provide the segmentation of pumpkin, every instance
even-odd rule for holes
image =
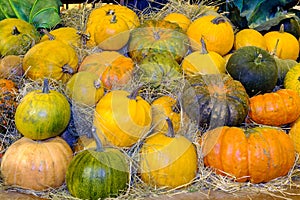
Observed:
[[[185,15],[181,13],[173,12],[174,13],[170,13],[166,15],[163,19],[164,20],[174,23],[176,23],[181,27],[184,32],[186,32],[191,22],[191,20]]]
[[[25,137],[23,137],[9,146],[4,155],[1,162],[1,172],[5,185],[16,186],[26,189],[29,189],[39,191],[60,187],[65,181],[65,177],[68,166],[73,156],[73,152],[67,143],[61,137],[56,137],[41,141],[36,141]]]
[[[222,126],[206,132],[201,141],[204,155],[204,165],[212,168],[219,174],[233,178],[235,181],[242,182],[249,181],[252,183],[261,183],[270,181],[278,177],[285,176],[290,170],[293,167],[295,159],[295,149],[292,141],[286,133],[281,129],[270,127],[258,127],[246,129],[235,127]]]
[[[297,92],[289,89],[280,89],[275,92],[267,93],[254,96],[250,98],[250,104],[249,115],[248,115],[250,119],[259,124],[269,125],[274,126],[280,126],[294,122],[300,115],[300,97]]]
[[[191,120],[196,121],[198,125],[201,129],[210,129],[225,125],[232,126],[238,126],[244,121],[248,113],[249,105],[249,98],[244,87],[239,81],[235,80],[230,76],[226,74],[211,74],[209,75],[197,75],[185,78],[187,81],[181,95],[182,103],[182,108],[183,110]]]
[[[61,81],[65,84],[73,74],[77,71],[78,61],[78,57],[75,50],[71,46],[64,43],[58,40],[49,40],[40,43],[31,48],[25,55],[23,61],[23,69],[26,73],[26,76],[31,79],[34,80],[46,78],[50,78]]]
[[[72,76],[66,84],[66,93],[73,101],[77,103],[82,104],[89,106],[95,106],[95,105],[104,94],[104,89],[102,85],[101,81],[97,75],[93,73],[86,71],[80,71],[82,72],[78,72]]]
[[[22,66],[23,57],[16,55],[6,55],[8,56],[4,56],[1,60],[0,58],[0,77],[3,78],[9,78],[14,79],[23,75],[23,71]]]
[[[27,22],[20,19],[10,18],[6,19],[4,19],[0,21],[0,57],[8,55],[23,55],[32,47],[37,43],[39,42],[40,38],[39,34],[33,25],[32,25]]]
[[[181,85],[182,79],[181,67],[180,66],[173,57],[173,56],[166,52],[161,53],[150,53],[144,58],[138,64],[137,68],[134,74],[135,79],[139,82],[149,86],[158,90],[173,91],[177,91],[179,86]]]
[[[152,116],[151,107],[149,103],[137,94],[139,89],[135,89],[134,91],[130,93],[124,90],[113,90],[105,94],[96,105],[94,116],[94,125],[100,138],[104,138],[107,142],[113,145],[120,147],[129,147],[134,144],[149,131],[151,126]]]
[[[196,177],[198,161],[196,149],[192,142],[182,135],[175,135],[172,124],[171,120],[167,118],[168,126],[168,131],[166,132],[164,131],[155,133],[146,139],[143,144],[140,151],[140,155],[139,159],[141,179],[147,184],[156,187],[177,188],[175,187],[184,186],[190,183]]]
[[[299,80],[300,74],[300,65],[299,63],[295,65],[295,66],[288,70],[284,79],[284,84],[283,82],[284,88],[293,90],[297,92],[300,96],[300,78]]]
[[[276,31],[271,31],[267,32],[264,36],[267,45],[267,49],[269,52],[273,51],[277,42],[278,39],[279,41],[276,52],[276,56],[282,59],[288,59],[297,60],[299,52],[299,43],[297,38],[290,33],[284,31],[284,26],[281,26],[280,30]]]
[[[179,130],[180,126],[181,117],[177,107],[177,102],[173,97],[164,95],[164,96],[159,97],[156,99],[151,103],[152,117],[152,122],[153,132],[166,132],[168,129],[167,121],[164,119],[169,118],[172,122],[174,131],[176,132]]]
[[[101,80],[104,87],[109,90],[113,88],[127,84],[131,79],[132,73],[133,75],[134,63],[131,58],[127,57],[116,51],[103,51],[98,53],[93,53],[85,57],[79,67],[78,71],[87,71],[96,74]]]
[[[254,29],[248,28],[238,31],[235,35],[234,45],[234,49],[238,49],[245,46],[254,46],[267,50],[266,41],[264,37],[261,33]]]
[[[234,33],[233,28],[229,22],[225,18],[221,16],[210,15],[206,15],[198,18],[191,23],[187,31],[187,35],[190,39],[191,47],[194,51],[201,49],[201,38],[203,38],[205,42],[208,51],[214,51],[222,56],[228,53],[232,49],[234,42]]]
[[[85,33],[89,38],[87,42],[88,46],[98,46],[105,50],[118,50],[122,48],[128,42],[130,34],[130,30],[138,26],[139,26],[140,22],[138,17],[135,12],[125,6],[113,4],[107,4],[99,7],[95,9],[93,9],[89,16],[87,21]]]
[[[276,63],[274,58],[267,51],[255,46],[246,46],[238,49],[231,55],[226,65],[226,69],[229,74],[236,80],[241,82],[245,88],[249,96],[253,96],[260,93],[264,93],[272,91],[276,85],[278,77],[278,71]]]
[[[291,127],[288,133],[288,134],[292,140],[294,144],[295,149],[297,153],[300,153],[300,137],[299,133],[300,135],[299,129],[300,131],[300,119],[299,117],[296,121],[291,124]]]
[[[158,53],[167,52],[171,54],[179,64],[188,51],[189,43],[188,38],[181,28],[176,24],[168,21],[162,20],[146,20],[140,26],[135,29],[131,31],[131,35],[128,44],[128,53],[131,58],[137,62],[140,62],[143,58],[149,54],[154,52]]]
[[[69,192],[74,196],[78,198],[85,199],[89,199],[96,200],[101,198],[112,197],[116,197],[128,187],[129,181],[129,166],[126,159],[125,155],[119,150],[115,148],[103,148],[101,142],[96,133],[93,133],[97,145],[96,148],[84,150],[76,154],[72,160],[67,170],[66,177],[66,184]]]
[[[0,114],[1,112],[0,119],[1,124],[0,127],[0,133],[5,133],[8,129],[8,127],[12,121],[13,121],[17,105],[17,101],[16,100],[18,92],[16,86],[12,80],[4,79],[0,79]]]
[[[183,70],[185,74],[189,76],[197,74],[208,74],[225,73],[225,59],[219,54],[215,52],[211,51],[208,52],[203,38],[201,40],[201,44],[202,50],[200,51],[195,51],[184,57],[184,58],[181,64]]]
[[[71,114],[71,110],[70,105],[67,99],[64,95],[57,91],[49,89],[48,79],[44,79],[43,88],[42,90],[34,90],[26,94],[21,100],[16,110],[15,117],[15,122],[17,130],[26,137],[37,140],[45,139],[56,136],[60,134],[64,131],[68,124],[70,120]]]

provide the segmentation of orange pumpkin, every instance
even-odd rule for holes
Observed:
[[[298,118],[295,122],[291,124],[291,128],[289,132],[288,133],[288,134],[292,140],[294,144],[296,152],[299,153],[300,153],[300,118]]]
[[[257,30],[248,28],[249,29],[243,29],[236,33],[235,36],[234,45],[234,49],[237,49],[244,46],[254,46],[267,50],[266,42],[264,36],[259,32]]]

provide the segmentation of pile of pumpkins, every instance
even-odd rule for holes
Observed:
[[[63,27],[48,31],[44,29],[38,32],[34,26],[22,20],[10,18],[0,21],[0,63],[1,83],[0,103],[16,108],[13,116],[16,128],[24,136],[16,141],[5,151],[1,163],[1,174],[5,184],[39,191],[59,187],[65,182],[70,193],[76,197],[84,199],[93,199],[115,197],[128,189],[131,183],[130,166],[132,159],[126,150],[136,148],[140,154],[136,160],[141,181],[152,187],[173,188],[190,185],[196,178],[202,162],[217,173],[241,182],[263,183],[288,174],[294,165],[296,153],[300,151],[300,85],[300,65],[297,61],[299,54],[299,39],[285,31],[283,25],[279,31],[271,31],[263,35],[254,29],[234,30],[230,22],[220,14],[211,12],[192,20],[181,13],[169,13],[161,19],[153,19],[141,20],[135,12],[124,6],[113,4],[105,4],[93,9],[88,18],[85,33],[79,33],[74,27]],[[83,149],[74,150],[61,136],[70,122],[72,103],[81,104],[94,108],[92,130],[86,130],[90,137]],[[43,80],[42,89],[29,92],[19,101],[12,101],[18,90],[12,80],[20,76],[32,81]],[[49,89],[49,79],[57,81],[64,85],[64,93]],[[84,46],[86,48],[97,48],[101,50],[80,58],[77,50]],[[188,131],[182,123],[196,123],[195,142],[190,137]],[[145,98],[141,93],[145,88],[154,91],[151,98]],[[1,112],[7,111],[7,107],[0,107]],[[128,90],[128,84],[137,83]],[[86,135],[82,135],[78,141],[83,140]],[[290,127],[288,132],[282,128]],[[5,98],[8,94],[13,98]],[[186,117],[190,121],[182,121]],[[4,125],[5,119],[0,118]]]

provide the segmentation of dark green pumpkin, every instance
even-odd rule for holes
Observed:
[[[57,91],[53,90],[49,90],[48,79],[44,80],[43,90],[34,90],[26,94],[21,100],[16,110],[15,117],[15,121],[16,127],[20,133],[29,138],[35,140],[40,140],[45,139],[56,136],[62,133],[68,125],[71,115],[71,110],[70,105],[66,97],[61,93]]]
[[[138,67],[134,74],[136,80],[158,90],[163,90],[172,91],[178,89],[180,86],[180,82],[182,82],[182,71],[181,67],[172,56],[167,52],[163,52],[161,53],[151,53],[141,60],[141,61],[138,65]]]
[[[275,60],[272,55],[270,55],[267,51],[257,47],[253,46],[247,46],[240,48],[233,53],[229,59],[226,65],[226,69],[229,74],[236,80],[240,81],[242,83],[250,97],[255,95],[264,93],[272,91],[276,85],[278,77],[278,71],[277,66]]]
[[[249,105],[249,97],[243,85],[238,81],[226,74],[213,74],[209,75],[198,75],[190,77],[187,77],[187,82],[183,89],[183,93],[181,97],[182,101],[183,111],[193,120],[197,122],[200,128],[205,129],[210,129],[222,126],[239,126],[245,119],[248,113]]]
[[[68,168],[66,175],[66,184],[69,192],[74,196],[78,198],[85,199],[89,199],[96,200],[100,198],[112,197],[116,197],[126,189],[128,185],[129,181],[129,167],[124,154],[120,150],[113,148],[103,148],[98,136],[97,137],[96,141],[97,147],[96,149],[87,149],[80,152],[73,158]]]
[[[137,61],[141,61],[145,56],[152,52],[156,52],[160,53],[166,51],[172,54],[176,61],[180,62],[187,52],[189,47],[189,39],[183,31],[177,24],[164,20],[147,20],[138,27],[136,29],[132,30],[130,38],[128,45],[128,51],[131,58]]]

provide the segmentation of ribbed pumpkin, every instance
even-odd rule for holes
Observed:
[[[130,147],[135,143],[150,130],[151,125],[152,117],[151,107],[149,103],[140,96],[138,96],[138,90],[140,89],[136,89],[130,93],[124,90],[113,90],[105,94],[96,105],[94,117],[94,124],[97,130],[97,134],[98,134],[100,138],[103,138],[113,145],[121,147]]]
[[[300,78],[299,80],[300,74],[300,64],[298,63],[287,72],[285,77],[284,80],[284,88],[293,90],[297,92],[300,96]]]
[[[113,4],[106,4],[94,9],[93,9],[88,18],[86,26],[86,30],[85,32],[90,39],[86,42],[90,46],[96,46],[96,45],[105,50],[118,50],[122,48],[126,44],[129,39],[130,34],[130,30],[138,26],[139,26],[140,22],[138,17],[134,11],[125,6]]]
[[[62,81],[65,84],[73,74],[77,71],[78,63],[78,57],[75,50],[69,45],[58,40],[49,40],[40,43],[31,48],[25,55],[23,61],[23,69],[26,73],[26,76],[34,80],[46,78],[51,78]]]
[[[174,57],[177,62],[181,62],[182,59],[186,54],[188,50],[189,44],[188,38],[181,28],[176,24],[168,21],[162,20],[146,20],[138,27],[131,32],[131,36],[128,45],[128,52],[130,57],[137,62],[141,61],[147,54],[155,52],[156,53],[168,52]]]
[[[184,32],[186,32],[191,22],[191,20],[185,15],[181,13],[173,12],[168,14],[162,19],[173,23],[176,23],[182,28]]]
[[[1,20],[0,25],[0,57],[7,55],[23,55],[40,40],[40,36],[35,27],[27,22],[20,19],[12,18],[7,18],[9,19],[5,19]]]
[[[247,28],[239,31],[235,34],[234,47],[234,49],[238,49],[245,46],[254,46],[267,50],[266,41],[264,37],[261,33],[254,29]]]
[[[229,74],[235,79],[241,82],[245,88],[249,96],[253,96],[257,94],[268,92],[272,91],[276,85],[278,77],[278,71],[276,63],[274,58],[267,51],[255,46],[246,46],[238,49],[231,55],[226,65],[226,69]]]
[[[1,172],[5,185],[16,186],[26,189],[29,189],[39,191],[60,187],[65,181],[65,177],[68,166],[73,157],[73,152],[67,143],[61,137],[56,137],[41,141],[35,141],[23,136],[22,138],[13,143],[6,151],[1,162]]]
[[[291,123],[298,119],[300,115],[300,97],[297,92],[289,89],[280,89],[275,92],[267,93],[251,97],[250,100],[249,118],[255,122],[261,124],[275,126],[279,126]]]
[[[100,140],[97,137],[96,141],[97,147],[95,148],[84,150],[78,153],[72,160],[67,170],[66,177],[66,182],[68,190],[72,195],[78,198],[85,199],[89,199],[96,200],[108,197],[116,197],[128,187],[129,181],[129,166],[126,159],[125,155],[119,150],[115,148],[103,148]],[[96,132],[92,134],[97,135]]]
[[[168,126],[168,132],[157,132],[152,135],[146,139],[141,148],[139,161],[140,163],[141,178],[145,183],[155,187],[159,187],[174,188],[181,186],[185,186],[190,183],[196,177],[198,161],[196,149],[192,142],[185,137],[181,135],[175,135],[172,124],[171,120],[167,118]]]
[[[191,23],[187,31],[187,34],[190,40],[191,46],[193,50],[201,50],[201,38],[203,38],[205,42],[208,51],[213,51],[220,54],[222,56],[228,53],[232,49],[234,42],[234,35],[233,28],[229,22],[225,18],[221,16],[210,15],[206,15],[198,18]]]
[[[75,102],[80,104],[84,104],[88,106],[94,106],[104,94],[104,89],[102,85],[102,83],[100,79],[96,74],[86,71],[80,71],[82,72],[78,72],[72,76],[66,84],[66,92],[69,97]]]
[[[210,75],[196,75],[191,77],[187,77],[187,82],[183,88],[182,101],[183,110],[190,118],[198,123],[199,127],[211,129],[220,126],[226,125],[231,126],[240,125],[245,119],[248,113],[249,105],[249,98],[243,85],[238,81],[226,74],[212,74]]]
[[[250,128],[245,130],[241,128],[224,126],[225,127],[219,127],[210,131],[206,132],[201,142],[204,153],[204,165],[215,169],[216,173],[232,177],[235,181],[242,182],[249,181],[252,183],[261,183],[270,181],[278,177],[285,176],[290,170],[293,167],[295,159],[295,149],[292,141],[286,133],[281,129],[269,127],[260,127]]]
[[[70,105],[67,99],[64,95],[57,91],[49,89],[48,80],[45,78],[42,90],[34,90],[26,94],[21,100],[16,110],[15,117],[15,121],[16,127],[20,133],[27,137],[32,139],[39,140],[45,139],[56,136],[62,133],[67,126],[70,120],[71,114],[71,110]]]
[[[184,58],[181,64],[183,70],[185,74],[191,76],[191,75],[200,74],[210,74],[225,73],[225,64],[226,66],[225,60],[221,55],[215,52],[211,51],[207,51],[205,43],[203,37],[201,40],[201,51],[195,51],[184,57]]]
[[[3,78],[10,78],[13,80],[23,75],[23,71],[22,66],[23,58],[22,56],[14,55],[6,55],[8,56],[4,56],[1,60],[0,58],[0,77]]]
[[[299,153],[300,153],[300,118],[298,118],[295,122],[291,124],[291,128],[288,133],[288,134],[292,140],[294,144],[296,152]]]

